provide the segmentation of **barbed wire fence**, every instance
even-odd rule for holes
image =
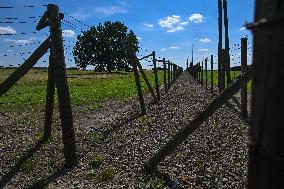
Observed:
[[[79,96],[81,102],[90,97],[89,91],[85,90],[84,84],[77,83],[72,81],[73,79],[90,81],[89,84],[92,85],[99,80],[106,80],[105,73],[98,74],[89,70],[83,74],[77,73],[75,69],[72,73],[72,67],[66,72],[66,65],[75,65],[73,54],[73,49],[77,41],[67,37],[75,35],[72,31],[78,33],[90,29],[90,26],[75,18],[70,14],[54,5],[42,5],[44,14],[40,16],[30,16],[24,19],[19,17],[8,17],[0,18],[0,24],[32,24],[33,27],[20,27],[23,28],[29,28],[29,31],[6,33],[1,33],[1,35],[8,44],[6,49],[1,49],[0,54],[8,64],[2,64],[0,68],[0,110],[5,116],[5,111],[12,111],[17,108],[33,108],[37,106],[44,107],[43,115],[44,121],[44,131],[42,139],[45,141],[52,135],[51,126],[53,122],[54,108],[58,105],[61,122],[64,158],[66,167],[72,167],[77,164],[75,135],[74,131],[72,111],[71,107],[72,99],[72,95]],[[155,51],[139,59],[135,53],[129,53],[129,63],[132,67],[133,74],[123,72],[117,73],[123,78],[128,81],[129,92],[129,96],[138,95],[139,98],[142,115],[146,115],[146,108],[144,99],[144,95],[149,91],[152,98],[155,103],[159,102],[161,98],[161,89],[165,88],[163,93],[167,93],[172,85],[184,69],[164,58],[157,57]],[[150,74],[141,66],[140,60],[148,63],[147,67],[152,68]],[[102,96],[97,92],[92,91],[91,101],[100,101],[96,96]],[[118,91],[108,91],[113,94],[104,98],[107,100],[116,95]],[[30,40],[26,37],[24,40],[17,37],[28,36],[32,36],[37,40]],[[7,180],[2,180],[0,186],[4,186],[10,178],[5,179]],[[23,8],[39,8],[32,5],[28,5]],[[116,88],[121,89],[122,85],[116,82]],[[0,7],[0,9],[12,9],[15,7]],[[79,95],[74,93],[78,89],[82,89]],[[17,164],[21,164],[26,159],[21,159]],[[107,88],[107,83],[104,83],[100,86]],[[55,99],[56,93],[58,100]],[[32,28],[36,28],[35,32]],[[5,38],[9,35],[9,39]],[[13,60],[12,64],[9,60]],[[17,62],[24,62],[20,64]],[[93,75],[97,77],[90,77]]]

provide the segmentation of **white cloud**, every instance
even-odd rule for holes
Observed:
[[[181,20],[180,16],[176,15],[171,15],[173,16],[168,16],[163,19],[161,19],[159,20],[159,24],[162,28],[166,28],[167,30],[167,32],[173,32],[185,30],[184,29],[183,25],[184,26],[188,24],[188,22],[181,22]]]
[[[210,50],[206,49],[198,49],[199,52],[208,52]]]
[[[110,15],[119,14],[124,14],[128,12],[127,8],[126,10],[127,4],[127,3],[123,1],[120,1],[119,4],[110,6],[99,6],[95,7],[91,5],[87,7],[83,7],[79,8],[70,15],[80,20],[85,20],[92,17],[99,15],[110,16]]]
[[[62,33],[63,37],[66,37],[71,38],[75,36],[75,32],[72,30],[64,30]]]
[[[154,28],[154,25],[153,24],[145,23],[143,25],[148,28]]]
[[[23,45],[31,43],[32,41],[24,39],[20,40],[6,39],[3,40],[6,42],[12,42],[19,45]]]
[[[141,37],[139,36],[136,38],[140,41],[144,38]]]
[[[96,10],[93,10],[97,13],[100,13],[106,15],[122,14],[124,14],[128,12],[127,10],[122,7],[116,6],[112,6],[108,7],[98,7],[94,9]]]
[[[208,38],[206,37],[202,39],[200,39],[200,42],[207,43],[211,42],[212,41]]]
[[[246,27],[242,27],[241,26],[240,31],[242,31],[246,30]]]
[[[91,17],[92,16],[91,11],[87,11],[82,9],[80,9],[75,12],[71,14],[71,16],[77,19],[83,20],[87,20],[86,19]]]
[[[185,22],[181,22],[180,24],[181,26],[185,26],[190,22],[186,21],[183,21]]]
[[[161,48],[160,51],[166,51],[166,49],[165,48]]]
[[[179,49],[179,47],[173,46],[169,48],[175,50]]]
[[[171,32],[181,31],[185,29],[181,26],[177,26],[176,28],[173,28],[167,31],[168,32],[173,33]]]
[[[195,23],[202,23],[204,19],[204,17],[200,14],[194,13],[196,14],[192,14],[189,18],[189,21]]]
[[[0,27],[0,34],[16,34],[16,30],[10,26],[6,26],[4,27]]]

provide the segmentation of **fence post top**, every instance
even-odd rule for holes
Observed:
[[[48,4],[47,7],[48,14],[47,14],[49,18],[58,18],[59,16],[59,7],[57,5],[53,4]]]

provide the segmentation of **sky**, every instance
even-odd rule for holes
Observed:
[[[14,7],[12,8],[0,8],[0,66],[5,66],[22,64],[37,47],[46,39],[49,34],[48,27],[38,32],[35,28],[39,19],[46,9],[43,5],[50,4],[57,4],[65,16],[62,25],[66,63],[67,67],[74,67],[75,65],[72,53],[72,49],[76,40],[77,36],[81,34],[81,30],[85,31],[90,26],[95,26],[106,21],[121,21],[127,26],[129,30],[133,30],[139,40],[140,51],[137,56],[141,57],[155,51],[159,59],[165,58],[185,68],[187,59],[191,59],[192,43],[194,47],[194,63],[201,61],[213,54],[215,63],[217,59],[218,35],[218,10],[217,6],[218,0],[80,0],[36,0],[0,0],[0,7]],[[241,37],[248,37],[249,47],[251,47],[252,34],[243,27],[246,22],[252,22],[254,13],[254,0],[228,0],[229,33],[231,53],[231,63],[233,67],[239,65],[240,51],[239,46]],[[47,66],[48,60],[48,53],[35,65],[38,66]],[[249,62],[251,62],[251,48],[248,48]],[[142,62],[143,67],[148,68],[148,62]]]

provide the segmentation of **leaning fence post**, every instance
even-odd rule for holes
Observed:
[[[69,90],[67,82],[64,55],[64,51],[62,39],[61,20],[61,14],[59,14],[59,10],[58,6],[50,3],[47,7],[49,24],[50,26],[51,44],[52,54],[54,62],[55,76],[55,80],[57,89],[59,108],[62,130],[64,147],[65,167],[73,167],[77,162],[76,151],[75,136],[73,124],[73,120],[71,106]]]
[[[241,38],[241,73],[245,73],[247,70],[247,38]],[[248,113],[247,110],[247,83],[241,90],[241,114],[242,118],[247,118]]]
[[[50,38],[47,38],[31,55],[28,59],[11,74],[6,80],[1,83],[0,84],[0,97],[8,91],[14,84],[30,70],[37,62],[47,51],[50,47]]]
[[[141,84],[138,71],[136,60],[134,54],[133,56],[133,52],[131,52],[129,53],[130,57],[129,57],[131,61],[130,64],[131,65],[133,66],[133,71],[135,79],[136,87],[137,88],[138,96],[140,104],[140,108],[141,108],[142,115],[145,115],[146,114],[146,110],[144,100],[143,94],[141,86]],[[132,65],[131,63],[132,61]]]
[[[151,84],[148,79],[140,63],[138,58],[137,58],[135,54],[134,57],[136,61],[138,68],[139,69],[144,80],[153,98],[156,104],[157,103],[158,103],[157,97],[156,96],[154,92],[154,90],[151,85]]]
[[[210,103],[204,111],[195,116],[192,121],[191,121],[182,129],[170,140],[152,157],[149,160],[145,165],[145,166],[146,171],[151,171],[166,157],[174,151],[175,151],[178,146],[192,133],[203,123],[219,109],[225,103],[234,95],[240,90],[240,88],[252,78],[254,68],[252,65],[245,74],[241,74],[237,80],[235,81],[224,90],[221,94],[217,96],[217,98],[212,99]]]
[[[211,55],[211,92],[213,95],[214,89],[213,88],[214,84],[213,81],[214,83],[213,78],[214,80],[213,73],[214,73],[213,70],[213,55]]]
[[[160,94],[159,87],[158,76],[157,69],[156,54],[154,50],[152,54],[153,54],[153,63],[154,69],[155,81],[155,85],[157,97],[158,102],[160,99]]]
[[[167,87],[167,83],[166,72],[167,72],[166,67],[166,62],[164,57],[163,59],[164,73],[164,86],[166,94],[168,91]]]

